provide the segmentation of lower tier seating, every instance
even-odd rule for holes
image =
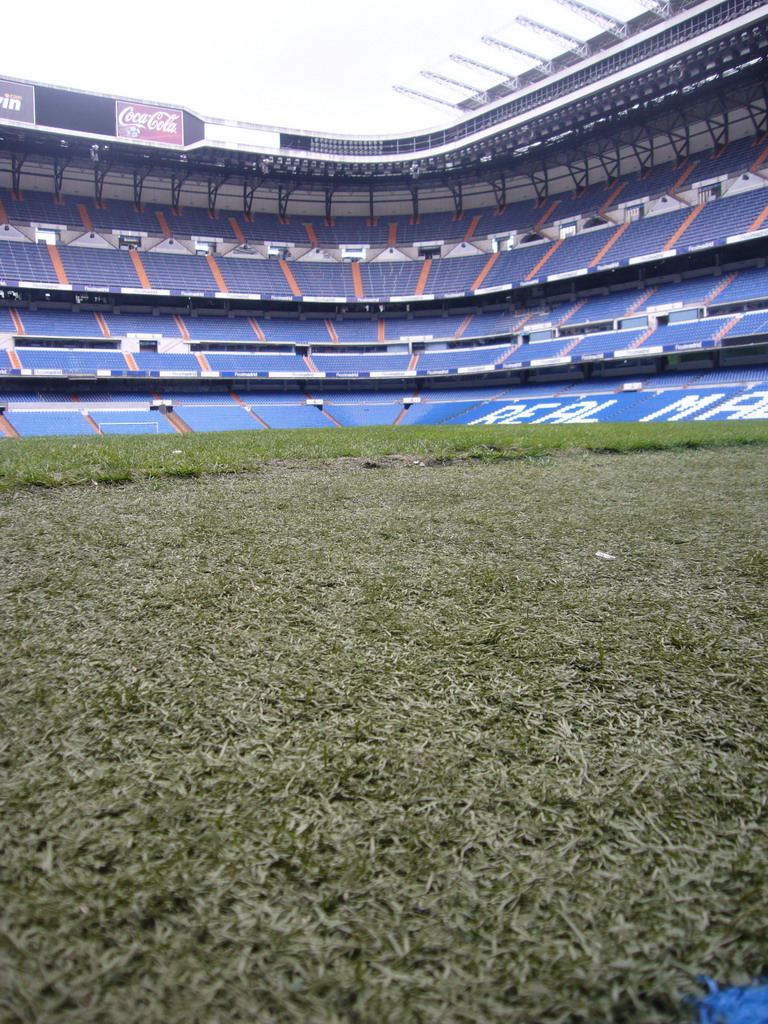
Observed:
[[[563,382],[436,389],[408,392],[401,389],[373,394],[348,392],[263,394],[258,392],[213,390],[109,393],[95,389],[72,396],[60,391],[34,390],[0,393],[5,412],[0,418],[0,440],[14,436],[141,434],[385,425],[458,424],[466,425],[628,422],[661,422],[768,419],[768,364],[698,372],[673,372],[627,377],[594,378],[581,382]],[[166,403],[165,410],[151,407],[159,401]]]

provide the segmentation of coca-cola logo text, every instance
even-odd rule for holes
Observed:
[[[118,102],[116,106],[117,112],[117,133],[119,137],[178,144],[183,144],[183,125],[181,111]]]

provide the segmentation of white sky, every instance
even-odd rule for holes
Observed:
[[[198,0],[131,0],[130,4],[100,0],[31,0],[23,15],[28,27],[25,46],[5,46],[0,68],[0,75],[190,108],[203,116],[226,118],[271,126],[354,134],[387,134],[418,130],[450,122],[456,115],[448,108],[433,108],[394,93],[395,83],[455,101],[463,97],[419,76],[420,69],[429,69],[477,86],[490,86],[495,80],[447,60],[456,51],[511,73],[523,71],[527,65],[480,42],[481,35],[495,35],[528,50],[554,56],[562,48],[512,23],[515,14],[524,14],[585,39],[599,29],[550,0],[391,0],[369,3],[364,0],[230,0],[211,3]],[[593,7],[620,19],[643,12],[638,0],[584,0]]]

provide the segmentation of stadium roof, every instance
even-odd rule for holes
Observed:
[[[768,12],[763,0],[691,0],[668,20],[642,15],[626,40],[608,31],[591,43],[589,55],[564,54],[547,77],[535,73],[482,108],[429,133],[383,137],[311,135],[213,118],[205,119],[189,110],[25,82],[0,81],[0,157],[17,183],[27,162],[50,167],[55,188],[67,168],[93,174],[96,195],[109,174],[132,175],[140,198],[142,182],[151,178],[172,182],[192,179],[207,183],[210,203],[226,183],[238,182],[247,191],[272,186],[288,196],[294,190],[414,189],[479,180],[495,182],[509,174],[544,175],[556,164],[609,160],[612,148],[633,146],[639,154],[657,134],[670,140],[689,135],[689,127],[698,120],[716,143],[727,140],[729,112],[740,108],[758,131],[765,121],[766,55],[768,48]]]

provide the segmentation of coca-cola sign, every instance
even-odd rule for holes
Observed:
[[[178,110],[117,101],[116,106],[117,137],[179,145],[183,145],[183,123],[182,112]]]

